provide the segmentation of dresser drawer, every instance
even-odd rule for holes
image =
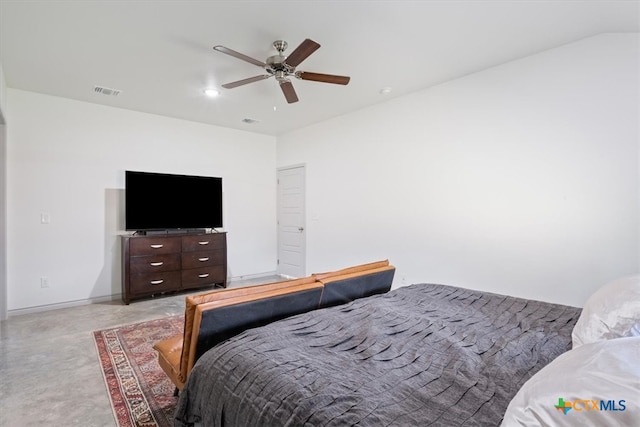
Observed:
[[[217,249],[219,250],[192,252],[187,252],[182,254],[182,269],[188,269],[215,266],[224,264],[224,258],[225,252],[221,249]]]
[[[181,275],[179,271],[172,271],[168,272],[146,273],[132,274],[130,279],[131,293],[136,294],[149,294],[177,290],[180,286]]]
[[[181,237],[138,237],[130,239],[130,256],[162,254],[179,253],[181,252]]]
[[[188,252],[201,251],[217,249],[224,249],[226,246],[226,234],[203,234],[205,235],[183,236],[182,239],[182,252]]]
[[[219,266],[207,267],[184,270],[182,270],[182,287],[187,288],[203,286],[214,283],[224,283],[226,278],[224,277],[225,275],[224,267],[221,265]]]
[[[180,254],[176,253],[174,254],[163,254],[131,257],[130,262],[130,273],[133,274],[159,272],[180,270],[181,266],[181,261]]]

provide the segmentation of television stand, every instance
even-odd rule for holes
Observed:
[[[127,305],[133,300],[161,294],[218,285],[226,288],[227,276],[227,255],[226,232],[206,233],[201,230],[197,233],[189,233],[182,229],[179,233],[146,235],[121,235],[122,251],[122,299]]]

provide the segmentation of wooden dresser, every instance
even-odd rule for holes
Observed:
[[[226,233],[174,234],[143,236],[122,235],[122,299],[126,305],[133,300],[152,296],[156,294],[179,291],[207,286],[220,285],[226,288],[227,266]]]

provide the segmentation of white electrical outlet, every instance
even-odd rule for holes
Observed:
[[[51,220],[50,215],[48,212],[42,212],[41,215],[41,224],[49,224]]]
[[[41,288],[49,288],[49,282],[48,277],[44,276],[43,276],[40,278],[40,282]]]

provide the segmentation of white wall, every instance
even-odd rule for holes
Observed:
[[[639,271],[639,120],[638,35],[602,35],[531,56],[278,137],[278,167],[305,162],[307,169],[307,267],[312,272],[388,257],[397,268],[395,286],[420,282],[443,283],[580,306],[595,289],[610,279]]]
[[[2,117],[0,121],[5,122],[4,117],[5,111],[7,110],[6,105],[6,90],[7,92],[6,82],[3,69],[0,63],[0,114]]]
[[[224,222],[228,237],[228,265],[230,277],[275,272],[276,254],[275,207],[276,203],[275,166],[275,138],[267,136],[97,105],[17,90],[8,89],[8,120],[12,124],[8,130],[8,310],[105,297],[120,293],[120,235],[124,228],[124,170],[132,170],[217,176],[223,177]],[[51,223],[47,225],[39,223],[42,212],[50,213]],[[42,290],[40,283],[41,276],[48,276],[50,287]]]
[[[6,260],[6,234],[7,230],[6,217],[6,163],[6,122],[4,116],[6,109],[6,83],[2,66],[0,63],[0,320],[5,320],[7,317],[7,283]]]

